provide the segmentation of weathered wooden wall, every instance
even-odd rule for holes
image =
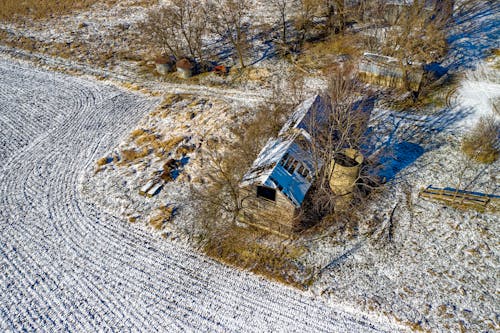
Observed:
[[[401,89],[405,89],[405,83],[402,74],[395,70],[394,73],[379,73],[375,71],[360,70],[358,73],[358,77],[363,81],[372,84],[389,87]],[[409,72],[409,78],[410,88],[414,91],[418,91],[422,80],[422,74]]]
[[[276,192],[276,201],[272,201],[257,197],[255,185],[244,189],[246,198],[243,203],[243,209],[240,220],[245,223],[285,235],[291,235],[295,226],[295,206],[279,191]]]

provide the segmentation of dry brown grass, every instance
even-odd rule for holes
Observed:
[[[166,182],[169,182],[174,180],[173,175],[173,171],[179,167],[179,162],[174,159],[170,159],[164,163],[163,167],[163,171],[161,175],[160,174],[160,178]]]
[[[96,162],[99,167],[103,166],[107,164],[113,160],[112,158],[108,157],[104,157],[102,158],[101,158]]]
[[[124,163],[130,163],[142,158],[143,158],[149,154],[149,149],[145,148],[141,149],[142,150],[130,149],[126,149],[121,151],[121,162]]]
[[[163,206],[158,209],[158,213],[150,219],[149,223],[155,230],[159,230],[163,229],[164,225],[171,220],[173,216],[174,208],[173,206]]]
[[[476,126],[462,141],[462,151],[469,157],[480,163],[490,164],[498,159],[500,152],[500,122],[493,116],[480,118]]]
[[[151,144],[159,139],[159,138],[156,134],[152,134],[144,133],[135,139],[136,143],[141,146],[148,144]]]
[[[161,153],[169,152],[176,146],[185,139],[182,135],[177,137],[173,137],[169,139],[163,141],[159,140],[155,140],[151,142],[151,145],[154,150],[158,152],[163,152]]]
[[[364,42],[363,36],[346,34],[344,35],[335,35],[324,41],[304,45],[306,46],[302,57],[299,59],[298,64],[306,68],[323,70],[324,71],[328,71],[331,66],[338,63],[337,56],[347,56],[354,59],[360,56],[362,53]]]
[[[297,258],[304,254],[305,249],[291,245],[284,247],[278,244],[276,248],[268,245],[264,245],[256,239],[267,237],[274,237],[274,236],[254,230],[234,226],[226,230],[224,234],[220,234],[216,237],[209,239],[203,248],[206,254],[215,259],[223,262],[227,264],[249,270],[255,273],[276,281],[302,289],[306,289],[308,281],[303,281],[300,276],[305,274],[297,263]]]
[[[162,229],[165,222],[165,221],[163,217],[158,215],[159,216],[153,216],[149,222],[149,224],[156,230],[160,230]]]
[[[195,151],[196,149],[197,148],[193,145],[182,145],[177,148],[176,153],[179,155],[184,156]]]
[[[60,15],[68,14],[72,12],[87,9],[97,3],[105,3],[111,5],[115,4],[118,0],[81,0],[77,1],[71,0],[2,0],[0,3],[0,20],[11,21],[25,17],[29,17],[35,19],[39,19],[48,18]]]
[[[2,44],[10,47],[22,49],[32,52],[40,52],[54,57],[58,57],[68,59],[77,59],[90,64],[103,67],[114,61],[115,57],[114,53],[104,49],[97,50],[90,45],[76,42],[72,43],[60,43],[52,41],[48,42],[37,40],[35,38],[11,34],[4,30],[0,29],[0,40]],[[141,87],[135,87],[138,91]]]
[[[140,136],[146,133],[146,131],[144,129],[140,128],[141,129],[136,129],[131,132],[130,134],[130,138],[134,140]]]

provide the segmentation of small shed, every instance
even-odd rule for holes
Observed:
[[[260,153],[250,169],[244,177],[241,187],[245,195],[240,221],[276,233],[287,236],[291,235],[298,223],[297,216],[307,193],[313,184],[316,171],[322,167],[315,161],[311,152],[311,137],[308,130],[310,127],[312,118],[325,113],[326,103],[321,96],[317,95],[304,101],[294,112],[291,117],[281,130],[277,138],[270,139]]]
[[[358,75],[360,79],[368,83],[395,88],[405,88],[405,85],[403,71],[399,62],[398,59],[382,55],[370,53],[364,53],[358,67]],[[424,74],[424,71],[421,64],[413,64],[407,72],[410,88],[414,91],[418,91],[422,82]]]
[[[181,58],[176,64],[177,72],[179,73],[181,77],[185,79],[190,78],[193,74],[194,65],[193,62],[186,58]]]
[[[161,75],[165,75],[168,73],[173,71],[175,64],[175,60],[174,58],[163,55],[159,56],[155,60],[156,71]]]

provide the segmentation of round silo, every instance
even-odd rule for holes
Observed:
[[[335,208],[339,210],[344,210],[348,208],[353,198],[353,190],[359,175],[360,169],[364,159],[362,154],[358,151],[354,149],[348,148],[336,154],[331,164],[331,169],[330,186],[333,192],[337,196]]]

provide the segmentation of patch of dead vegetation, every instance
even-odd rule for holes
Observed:
[[[282,239],[278,239],[273,235],[256,229],[234,226],[220,232],[217,237],[211,237],[205,240],[205,244],[202,248],[205,253],[214,259],[233,266],[249,270],[254,273],[285,284],[293,286],[300,289],[305,289],[309,282],[307,278],[313,273],[300,265],[298,259],[306,252],[306,248],[290,244],[284,244]]]
[[[300,66],[308,69],[317,70],[324,72],[328,72],[332,66],[337,65],[339,57],[354,59],[358,58],[363,52],[366,37],[358,34],[349,34],[347,33],[342,35],[334,35],[323,41],[312,43],[306,43],[304,46],[304,50],[297,62]]]
[[[143,132],[140,136],[136,137],[135,141],[139,146],[143,146],[149,144],[151,144],[156,141],[159,140],[159,135],[151,133]]]
[[[170,159],[165,162],[163,166],[163,170],[160,176],[160,178],[166,182],[174,181],[174,177],[173,173],[180,165],[179,166],[180,162],[174,159]]]
[[[148,148],[146,147],[141,148],[143,149],[125,149],[120,152],[121,160],[122,161],[120,161],[122,165],[126,164],[130,164],[139,160],[147,156],[150,152]]]
[[[489,164],[493,163],[498,159],[500,152],[500,123],[493,115],[488,117],[482,117],[477,124],[467,136],[462,140],[462,151],[470,158],[480,163]]]
[[[118,0],[82,0],[78,1],[70,0],[46,0],[42,1],[36,0],[3,0],[0,4],[0,20],[7,21],[15,21],[27,17],[34,19],[39,19],[50,18],[55,16],[68,14],[73,12],[87,9],[98,3],[103,3],[110,6],[114,5]]]
[[[160,157],[173,151],[175,147],[183,141],[185,140],[185,136],[177,136],[164,140],[155,139],[155,140],[150,142],[151,146],[154,150],[156,155]]]
[[[170,205],[166,205],[168,206],[162,206],[158,208],[156,213],[149,221],[149,225],[153,227],[154,229],[158,231],[163,229],[166,223],[170,222],[172,220],[174,211],[174,207]]]
[[[95,47],[89,44],[78,42],[71,42],[65,43],[52,41],[48,42],[39,40],[33,37],[19,35],[0,29],[0,39],[2,44],[12,48],[16,48],[32,52],[36,52],[48,55],[54,57],[76,60],[89,64],[104,67],[115,62],[118,58],[117,53],[111,51],[106,47]],[[140,90],[140,86],[124,83],[123,86],[132,90]]]
[[[101,167],[111,162],[112,160],[111,158],[107,157],[103,157],[103,158],[98,159],[96,163],[98,167]]]
[[[0,3],[0,20],[5,21],[16,21],[24,19],[22,18],[39,19],[45,19],[68,14],[80,11],[87,10],[97,4],[103,4],[110,7],[118,3],[118,0],[81,0],[77,1],[71,0],[21,0],[2,0]],[[134,0],[129,2],[129,6],[142,6],[142,7],[154,5],[157,1],[152,0]]]

